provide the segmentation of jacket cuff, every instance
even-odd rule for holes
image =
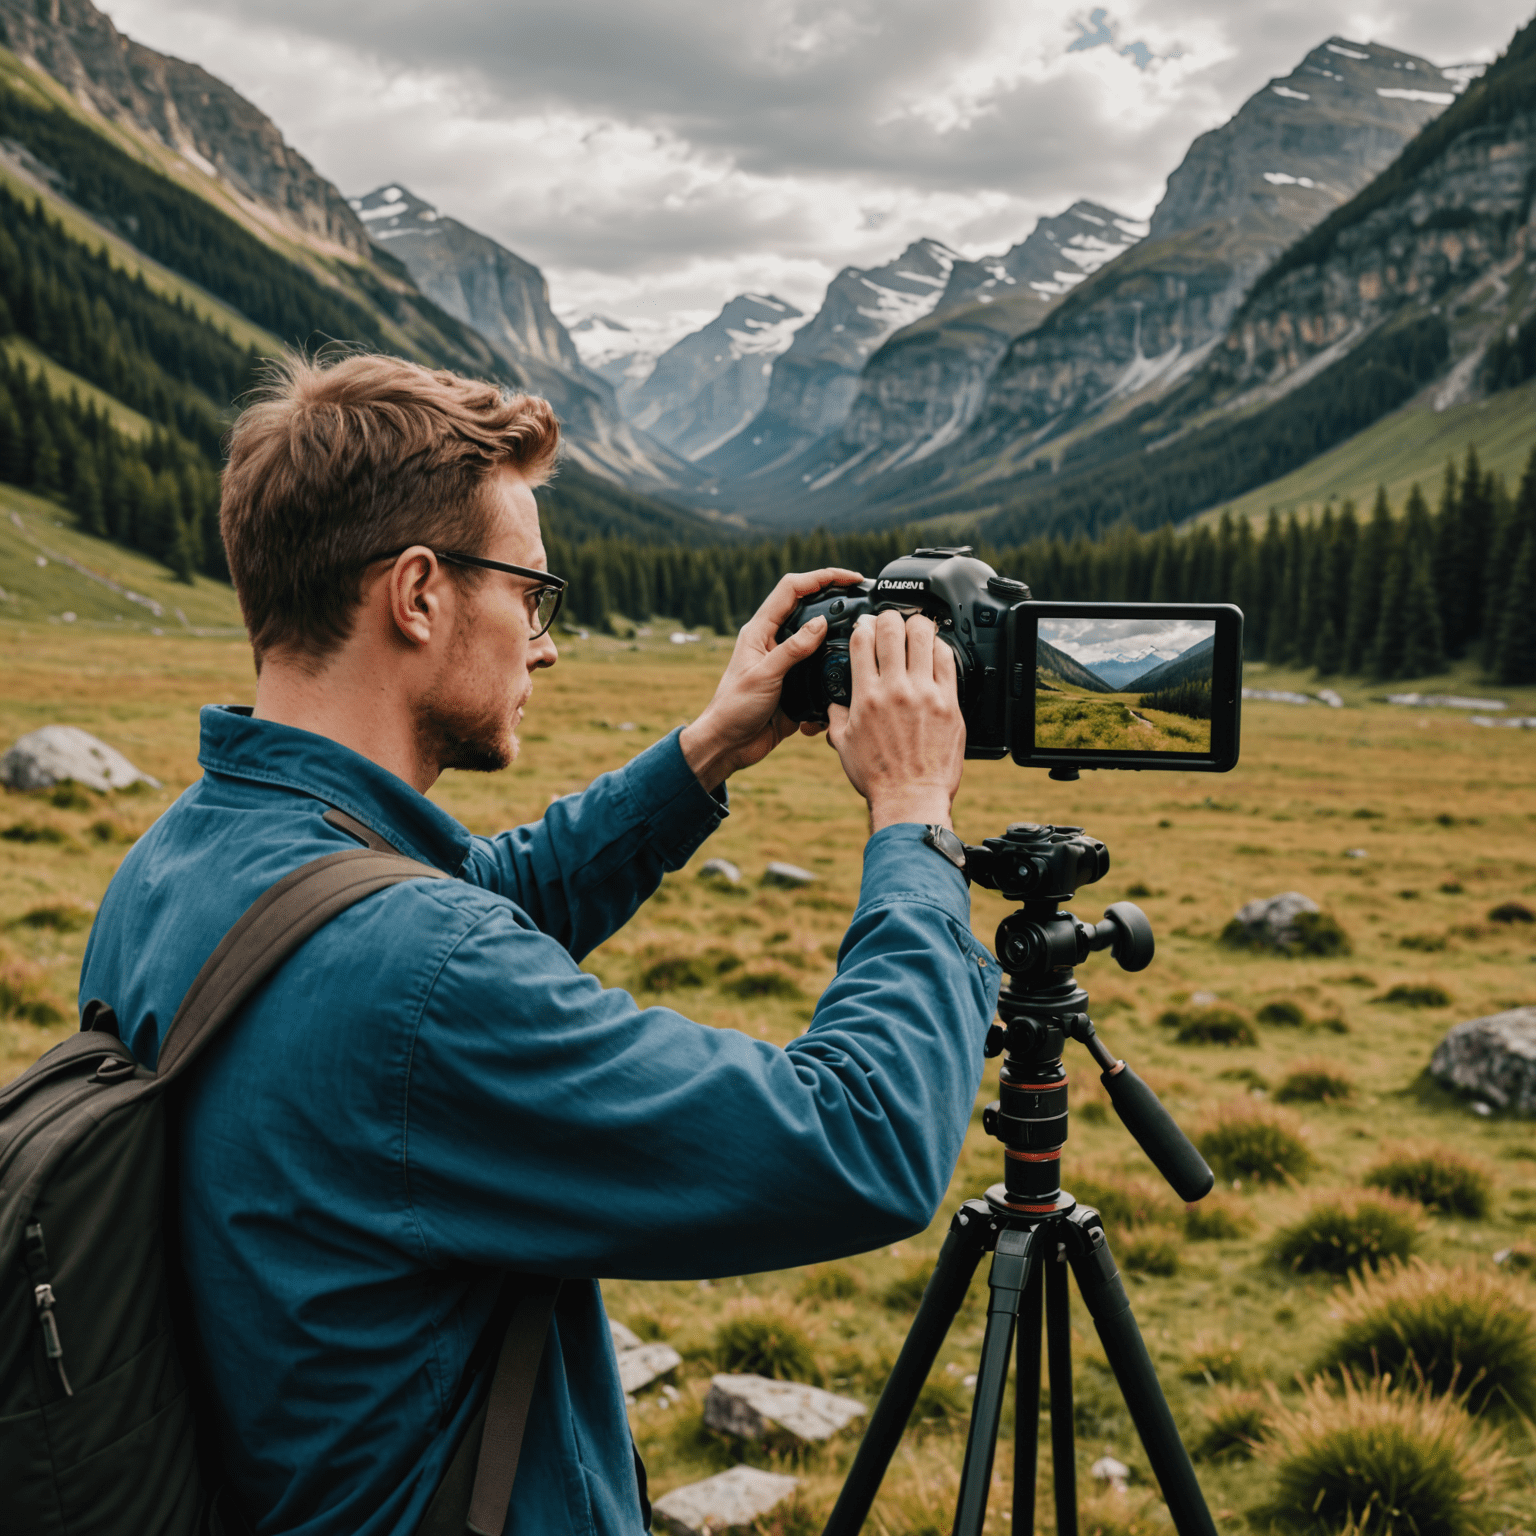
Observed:
[[[646,826],[649,839],[670,871],[681,869],[729,813],[728,795],[723,784],[713,792],[705,790],[685,759],[679,742],[681,726],[631,760],[620,772],[631,801]]]
[[[927,826],[913,823],[900,823],[885,827],[871,836],[866,844],[859,907],[899,900],[921,901],[940,908],[968,933],[970,926],[970,899],[968,883],[961,872],[935,849],[922,842]]]

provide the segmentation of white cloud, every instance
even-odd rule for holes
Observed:
[[[561,7],[487,6],[474,0],[377,0],[367,9],[321,0],[108,0],[113,20],[133,37],[206,66],[266,110],[300,151],[349,195],[395,180],[542,266],[562,314],[596,310],[670,334],[743,290],[770,291],[811,310],[840,266],[880,264],[925,234],[973,257],[1002,249],[1080,196],[1146,218],[1189,142],[1329,35],[1385,42],[1447,65],[1494,55],[1521,22],[1530,0],[1470,0],[1453,10],[1434,0],[1253,0],[1239,8],[1224,0],[1139,0],[1091,10],[1013,0],[962,0],[937,12],[928,0],[563,0]]]

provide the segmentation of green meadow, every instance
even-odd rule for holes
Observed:
[[[1209,752],[1211,737],[1211,721],[1145,707],[1139,693],[1101,694],[1075,689],[1063,684],[1052,684],[1052,691],[1035,693],[1035,745],[1041,748],[1063,750]]]
[[[1065,785],[1005,763],[970,763],[954,817],[973,842],[1019,819],[1083,825],[1110,845],[1113,868],[1073,906],[1090,921],[1112,900],[1138,901],[1157,928],[1158,958],[1134,977],[1100,955],[1081,970],[1103,1037],[1150,1081],[1194,1134],[1270,1124],[1293,1151],[1243,1175],[1231,1163],[1209,1201],[1187,1213],[1118,1125],[1084,1053],[1071,1048],[1074,1113],[1062,1179],[1104,1211],[1149,1346],[1222,1530],[1265,1529],[1277,1474],[1220,1424],[1289,1424],[1338,1400],[1338,1388],[1301,1389],[1338,1343],[1345,1281],[1277,1244],[1281,1233],[1337,1203],[1354,1210],[1378,1164],[1400,1143],[1435,1166],[1469,1162],[1486,1199],[1429,1209],[1386,1194],[1397,1248],[1536,1304],[1530,1224],[1536,1212],[1536,1143],[1530,1123],[1479,1114],[1425,1078],[1427,1058],[1452,1023],[1536,1000],[1535,926],[1489,915],[1536,907],[1536,733],[1475,726],[1464,712],[1390,707],[1365,685],[1343,684],[1344,709],[1256,702],[1244,707],[1242,765],[1230,775],[1094,773]],[[131,843],[196,775],[197,706],[251,700],[254,674],[226,588],[177,585],[131,555],[102,575],[161,604],[160,619],[39,550],[89,563],[108,546],[76,544],[34,504],[17,503],[22,526],[0,519],[0,583],[18,594],[0,606],[0,747],[45,722],[76,723],[119,748],[165,787],[137,794],[5,793],[0,811],[0,1081],[76,1028],[76,980],[93,910]],[[731,784],[732,816],[691,867],[668,877],[632,923],[586,962],[604,983],[783,1046],[807,1027],[857,895],[865,816],[824,743],[796,738]],[[991,1061],[949,1195],[931,1229],[890,1247],[808,1270],[605,1287],[612,1315],[681,1351],[683,1366],[636,1397],[631,1418],[657,1493],[743,1460],[794,1471],[801,1488],[764,1528],[786,1536],[819,1529],[853,1453],[856,1429],[815,1450],[740,1444],[703,1429],[702,1404],[713,1371],[757,1363],[874,1402],[955,1205],[1001,1178],[1001,1147],[982,1134],[980,1109],[997,1091]],[[560,665],[538,679],[517,764],[499,776],[447,775],[433,797],[482,833],[537,817],[548,803],[622,763],[702,707],[729,652],[724,638],[673,647],[660,620],[645,638],[564,639]],[[892,1534],[948,1530],[986,1302],[978,1275],[869,1527]],[[1091,1326],[1074,1306],[1075,1409],[1085,1533],[1158,1533],[1170,1528]],[[1291,890],[1309,893],[1343,928],[1349,952],[1291,958],[1225,948],[1220,934],[1244,901]],[[1478,1455],[1498,1486],[1470,1510],[1487,1532],[1527,1530],[1536,1519],[1536,1449],[1528,1420],[1494,1406],[1478,1422],[1505,1462]],[[817,882],[794,892],[760,884],[769,859],[805,865]],[[1130,1491],[1118,1495],[1088,1476],[1089,1463],[1108,1454],[1131,1467]],[[997,1460],[989,1531],[1005,1528],[1012,1457]],[[696,865],[719,854],[743,867],[740,888],[700,880]],[[1007,904],[977,890],[974,929],[989,942]],[[1253,666],[1250,684],[1294,688],[1302,675]],[[1536,689],[1498,691],[1513,713],[1536,716]],[[1486,692],[1468,670],[1418,686]],[[751,1148],[720,1148],[739,1168],[750,1200]],[[1038,1528],[1052,1530],[1046,1469]]]

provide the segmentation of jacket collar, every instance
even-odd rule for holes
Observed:
[[[400,778],[350,748],[321,735],[271,721],[254,719],[248,706],[207,706],[201,710],[199,762],[206,772],[281,787],[316,798],[357,818],[406,854],[456,875],[472,846],[472,836],[461,824]]]

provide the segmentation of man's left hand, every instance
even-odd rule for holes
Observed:
[[[713,790],[734,771],[758,762],[798,728],[778,707],[783,678],[793,665],[811,655],[826,637],[825,620],[813,620],[780,646],[775,635],[801,599],[827,586],[857,584],[860,574],[843,568],[825,568],[812,572],[788,574],[782,578],[751,620],[741,629],[733,653],[709,706],[681,733],[680,744],[686,760],[705,789]],[[797,726],[803,734],[815,735],[826,729],[823,724],[807,722]]]

